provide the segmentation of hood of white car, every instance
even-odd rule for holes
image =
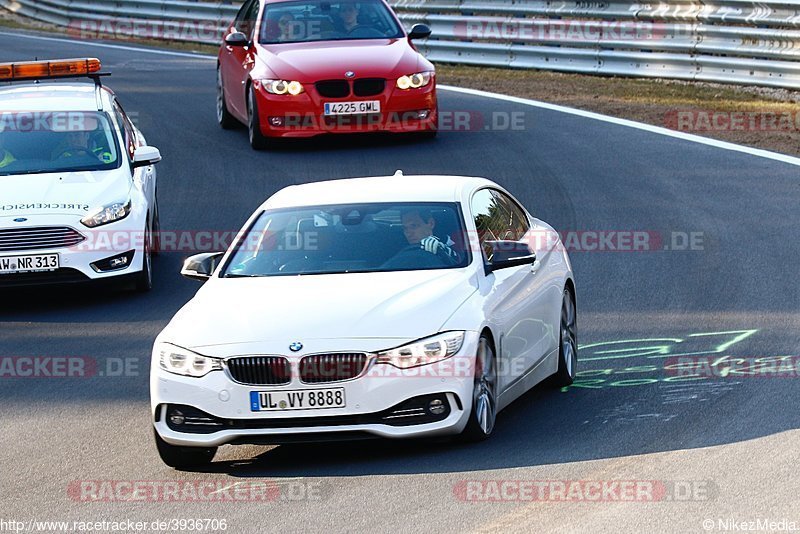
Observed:
[[[131,183],[129,179],[120,179],[120,169],[111,171],[71,172],[0,176],[0,217],[9,216],[26,216],[32,221],[38,215],[44,216],[57,214],[85,216],[91,210],[100,206],[128,199]]]
[[[478,289],[475,275],[465,269],[378,273],[362,273],[277,277],[218,279],[208,282],[176,316],[159,338],[190,349],[225,344],[263,343],[285,348],[294,341],[381,338],[414,340],[434,334],[467,298]]]

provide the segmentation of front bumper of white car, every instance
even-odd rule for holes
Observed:
[[[475,332],[467,332],[462,347],[456,355],[440,362],[404,370],[385,364],[376,364],[374,355],[365,350],[368,360],[359,376],[351,379],[327,382],[305,383],[299,378],[300,360],[308,355],[290,356],[291,380],[283,385],[245,385],[234,380],[228,360],[223,370],[213,371],[201,378],[182,376],[164,371],[155,356],[151,365],[151,399],[152,415],[156,431],[169,444],[183,446],[218,446],[224,444],[275,444],[292,442],[329,441],[375,437],[398,438],[451,435],[460,433],[466,425],[472,406],[474,365],[479,335]],[[342,387],[346,406],[332,408],[268,411],[252,411],[253,393],[290,391],[303,392]],[[353,340],[353,352],[358,352],[359,340]]]
[[[37,256],[58,256],[59,269],[39,269],[0,273],[0,288],[46,284],[62,284],[104,279],[134,274],[141,271],[143,266],[143,247],[146,222],[146,214],[141,214],[134,210],[126,218],[93,229],[85,227],[76,216],[54,215],[41,215],[26,217],[0,217],[0,267],[4,259]]]

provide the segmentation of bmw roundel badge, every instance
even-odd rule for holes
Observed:
[[[303,349],[303,344],[300,342],[294,342],[289,345],[289,349],[293,352],[297,352]]]
[[[21,217],[19,218],[14,219],[14,222],[20,223],[25,222],[29,219],[22,217]]]

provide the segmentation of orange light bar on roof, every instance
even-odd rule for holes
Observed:
[[[52,61],[38,61],[11,63],[0,63],[0,81],[6,81],[32,79],[42,79],[88,75],[99,72],[101,68],[101,60],[94,58],[78,58]]]

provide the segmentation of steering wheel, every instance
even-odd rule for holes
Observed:
[[[79,154],[96,158],[96,155],[88,149],[80,147],[66,147],[57,155],[55,159],[59,159],[63,157],[68,153],[72,156]]]
[[[380,31],[371,26],[367,25],[359,24],[347,32],[347,36],[353,36],[355,33],[357,37],[359,32],[367,34],[361,36],[365,37],[381,37],[383,36]]]

